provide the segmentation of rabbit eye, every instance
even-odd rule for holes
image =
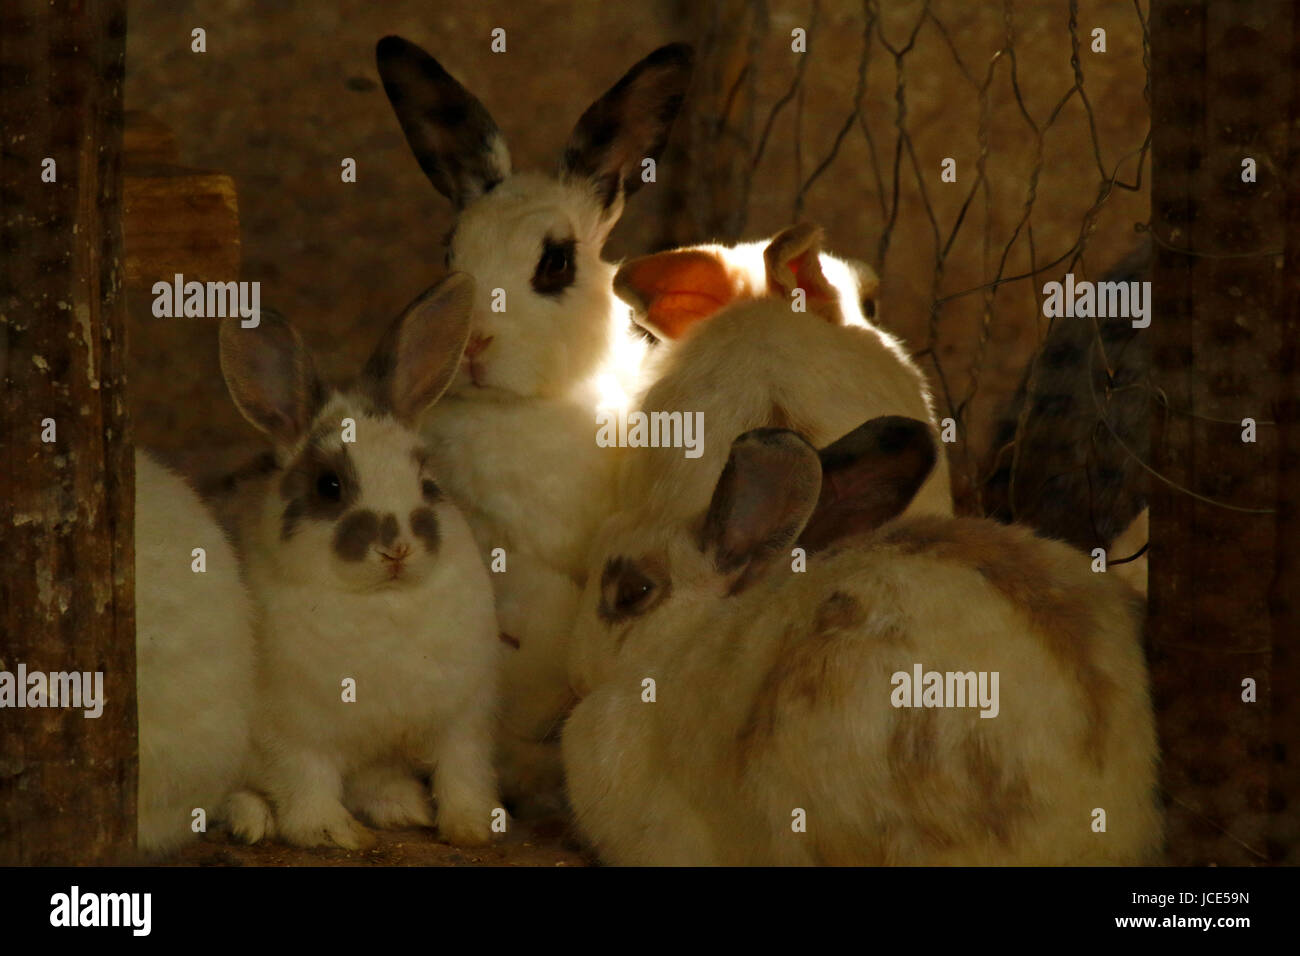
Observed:
[[[317,479],[316,486],[317,493],[323,498],[333,501],[339,501],[341,497],[341,482],[339,476],[330,470],[320,474]]]
[[[599,611],[601,617],[612,622],[646,613],[658,603],[668,588],[663,587],[637,564],[627,558],[614,558],[607,563],[602,576],[601,599]]]
[[[876,304],[874,298],[867,298],[862,301],[862,306],[865,317],[869,319],[874,319],[876,312]]]
[[[538,293],[546,295],[556,295],[572,284],[575,278],[575,239],[555,240],[548,237],[544,242],[542,254],[537,264],[531,285]]]
[[[643,576],[638,575],[620,581],[617,590],[614,609],[620,613],[629,613],[650,596],[654,589],[654,583]]]

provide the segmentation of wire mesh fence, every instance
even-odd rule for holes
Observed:
[[[1115,217],[1090,262],[1101,270],[1130,254],[1145,220],[1149,151],[1149,37],[1144,4],[1030,4],[1007,1],[978,15],[945,3],[886,4],[865,0],[854,10],[813,0],[803,12],[780,23],[762,2],[720,4],[702,27],[706,92],[691,119],[691,196],[670,236],[675,241],[749,238],[757,217],[765,229],[784,221],[837,219],[856,206],[858,221],[830,232],[875,266],[886,284],[884,324],[905,334],[932,383],[939,417],[956,421],[961,439],[948,448],[962,510],[984,513],[1028,514],[1053,482],[1042,469],[1076,472],[1086,485],[1088,467],[1113,473],[1123,452],[1108,446],[1080,462],[1074,440],[1066,462],[1035,462],[1035,475],[1016,481],[1036,405],[1016,397],[1041,391],[1040,349],[1052,325],[1039,319],[1042,282],[1068,272],[1086,279],[1100,217],[1120,192],[1136,199]],[[1079,347],[1072,376],[1087,381],[1094,350],[1100,371],[1097,400],[1070,408],[1070,429],[1089,443],[1105,426],[1117,389],[1143,389],[1129,369],[1119,373],[1099,322],[1092,322],[1093,348]],[[774,36],[805,49],[777,78],[770,75],[775,56],[758,38]],[[913,290],[901,309],[890,307],[889,283],[901,273]],[[1130,55],[1118,72],[1106,47],[1118,37],[1129,44]],[[1117,110],[1130,122],[1101,134],[1098,114]],[[990,370],[990,341],[1016,342],[1014,360],[999,354]],[[1046,69],[1041,54],[1050,38],[1066,58]],[[939,73],[955,82],[937,93],[926,80]],[[962,170],[945,182],[941,161],[951,157]],[[1101,64],[1104,82],[1094,95],[1087,76]],[[1073,154],[1062,163],[1053,139],[1066,139]],[[1011,414],[1015,427],[998,431],[991,422]],[[1127,446],[1142,442],[1124,431],[1117,439]],[[818,60],[842,57],[830,70]],[[1046,169],[1058,172],[1044,189]]]

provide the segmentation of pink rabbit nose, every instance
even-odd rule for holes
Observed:
[[[385,549],[383,548],[377,550],[381,557],[384,561],[400,563],[409,556],[412,550],[410,545],[405,542],[399,542]]]
[[[470,337],[464,352],[465,357],[472,361],[490,345],[495,336],[490,335],[484,336],[478,333],[474,333]]]

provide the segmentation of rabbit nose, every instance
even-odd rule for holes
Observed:
[[[495,336],[489,335],[485,336],[478,333],[473,333],[470,337],[464,351],[464,356],[472,361],[475,358],[487,348],[493,340]]]
[[[377,549],[379,554],[383,560],[390,562],[397,562],[399,563],[409,556],[412,550],[411,546],[406,541],[399,541],[390,545]]]

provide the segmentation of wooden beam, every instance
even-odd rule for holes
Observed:
[[[118,860],[135,845],[136,731],[133,586],[133,468],[125,394],[120,212],[122,112],[126,20],[124,0],[94,0],[56,7],[44,0],[6,0],[0,18],[0,136],[0,375],[0,523],[5,537],[0,559],[0,670],[103,674],[104,708],[99,718],[84,717],[84,708],[0,709],[0,864],[104,863]],[[46,158],[54,161],[55,182],[41,180]]]
[[[1253,865],[1277,859],[1274,802],[1278,773],[1274,722],[1284,698],[1296,691],[1279,683],[1279,652],[1294,648],[1298,634],[1276,629],[1278,593],[1297,594],[1294,543],[1279,533],[1278,505],[1295,506],[1295,470],[1283,471],[1277,416],[1287,411],[1278,398],[1296,393],[1296,370],[1278,360],[1289,343],[1279,315],[1296,307],[1284,288],[1300,265],[1282,256],[1300,223],[1288,218],[1287,113],[1291,103],[1293,9],[1288,3],[1192,4],[1153,0],[1150,19],[1153,152],[1152,227],[1157,246],[1153,272],[1152,383],[1159,400],[1152,430],[1153,466],[1162,478],[1152,482],[1149,633],[1168,807],[1168,862],[1179,864]],[[1256,423],[1256,442],[1242,441],[1247,417]],[[1244,160],[1254,160],[1256,182],[1243,181]],[[1243,699],[1245,680],[1255,682],[1255,703]],[[1279,592],[1278,573],[1288,578]],[[1281,614],[1294,622],[1294,608]]]

